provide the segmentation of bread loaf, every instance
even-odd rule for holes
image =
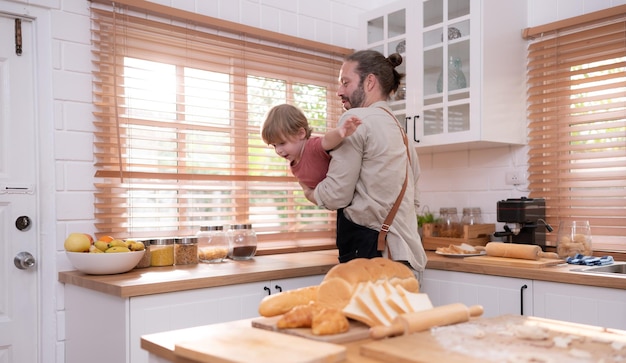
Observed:
[[[419,292],[419,284],[411,269],[401,263],[390,260],[386,258],[378,257],[380,258],[366,259],[360,258],[341,264],[335,266],[328,271],[318,290],[318,300],[321,304],[334,307],[342,310],[349,302],[360,283],[373,282],[380,280],[387,280],[392,285],[401,285],[408,291],[415,292]]]
[[[363,258],[336,265],[330,269],[319,286],[312,286],[286,291],[276,294],[266,296],[260,303],[259,310],[260,315],[268,317],[284,314],[296,306],[309,304],[312,300],[323,306],[342,310],[350,301],[359,283],[373,282],[386,279],[393,286],[401,286],[406,290],[412,292],[419,292],[419,284],[411,269],[401,263],[384,258],[362,259]]]
[[[277,294],[269,295],[264,298],[259,305],[259,312],[261,316],[269,317],[283,314],[289,311],[293,308],[300,305],[307,305],[312,301],[316,301],[319,286],[317,285],[284,291]]]

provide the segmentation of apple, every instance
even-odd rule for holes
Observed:
[[[91,245],[91,241],[87,234],[83,233],[70,233],[64,242],[64,247],[66,251],[75,252],[88,252]]]

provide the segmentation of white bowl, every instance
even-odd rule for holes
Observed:
[[[66,251],[69,260],[76,269],[87,274],[101,275],[108,274],[117,274],[127,272],[134,268],[144,255],[145,251],[137,251],[113,253],[102,253],[72,252]]]

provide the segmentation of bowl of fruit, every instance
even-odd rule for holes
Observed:
[[[95,241],[90,235],[83,233],[71,233],[65,240],[64,245],[68,259],[76,269],[87,274],[101,275],[110,274],[117,274],[129,271],[135,267],[145,254],[145,247],[143,243],[137,241],[116,239],[109,237],[102,238]]]

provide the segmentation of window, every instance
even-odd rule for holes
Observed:
[[[160,18],[151,13],[149,18],[136,9],[112,9],[94,4],[92,8],[92,35],[95,60],[94,87],[97,182],[96,203],[96,227],[99,233],[128,237],[192,235],[203,225],[226,225],[236,223],[252,223],[261,243],[279,242],[294,247],[334,243],[335,213],[316,207],[306,200],[299,185],[290,173],[286,160],[279,157],[260,139],[260,127],[265,113],[273,106],[285,102],[294,104],[305,112],[316,133],[335,126],[343,109],[335,92],[341,59],[349,52],[312,50],[290,44],[259,39],[248,31],[215,29],[195,21],[183,22],[178,19]],[[149,7],[168,8],[153,4]]]
[[[626,251],[626,5],[551,25],[553,30],[549,32],[550,25],[526,30],[529,36],[538,36],[529,43],[527,72],[528,78],[529,152],[529,179],[530,197],[545,197],[548,222],[555,225],[564,220],[588,219],[592,227],[594,250]],[[556,234],[552,233],[552,243],[556,243]]]

